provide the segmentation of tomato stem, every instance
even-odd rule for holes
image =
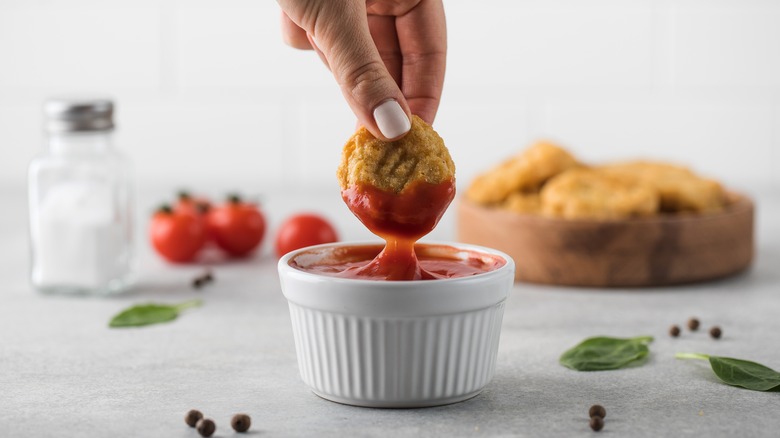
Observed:
[[[207,214],[210,209],[210,205],[204,202],[199,202],[200,203],[197,203],[195,209],[196,207],[197,212],[202,215]]]

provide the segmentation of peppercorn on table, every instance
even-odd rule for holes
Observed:
[[[375,240],[351,215],[335,192],[303,195],[269,193],[263,207],[271,224],[260,254],[245,261],[216,261],[211,265],[214,281],[194,290],[190,282],[205,271],[202,265],[171,266],[161,261],[145,243],[146,217],[137,221],[138,263],[136,287],[123,295],[107,298],[40,295],[28,286],[25,188],[0,187],[0,203],[6,214],[0,216],[0,260],[5,278],[0,307],[0,436],[61,437],[196,437],[198,432],[185,424],[184,415],[195,408],[216,423],[216,436],[233,436],[232,415],[246,412],[251,418],[250,436],[520,436],[571,437],[591,435],[589,408],[596,403],[607,408],[601,432],[614,436],[776,436],[780,426],[780,393],[751,391],[721,384],[706,362],[674,359],[677,352],[712,354],[752,360],[780,371],[780,216],[780,190],[753,191],[758,208],[756,263],[749,273],[724,281],[661,289],[578,290],[516,283],[506,306],[495,375],[481,395],[461,403],[426,409],[371,409],[342,405],[321,399],[309,391],[299,377],[290,319],[270,248],[276,226],[293,211],[321,211],[335,223],[343,240]],[[624,337],[654,336],[646,364],[612,371],[577,372],[557,363],[561,354],[587,337],[601,335]],[[112,316],[131,305],[146,302],[177,303],[201,298],[203,306],[189,309],[173,322],[148,327],[116,329],[107,327]],[[453,240],[455,219],[450,210],[428,240]],[[141,191],[139,212],[147,212],[171,187]],[[700,320],[700,328],[693,333],[686,324],[691,316]],[[714,325],[721,328],[721,337],[715,341],[708,333]],[[677,338],[669,335],[672,324],[681,327]]]

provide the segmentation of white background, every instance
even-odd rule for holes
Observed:
[[[540,137],[556,139],[587,161],[647,157],[679,161],[742,190],[756,190],[780,184],[780,0],[445,0],[450,48],[444,97],[435,126],[450,148],[458,169],[460,188],[479,172]],[[281,188],[337,190],[335,171],[343,144],[354,129],[354,118],[330,75],[313,53],[286,48],[279,35],[277,4],[271,0],[0,0],[0,185],[24,187],[27,162],[42,148],[40,103],[49,95],[93,91],[117,99],[118,144],[133,160],[139,185],[188,186],[203,190],[210,186],[235,186],[261,195]]]

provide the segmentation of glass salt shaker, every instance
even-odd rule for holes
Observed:
[[[130,283],[133,254],[132,200],[130,166],[128,160],[112,147],[112,139],[114,106],[112,101],[104,99],[51,99],[44,104],[46,139],[45,152],[32,161],[29,168],[29,206],[31,251],[32,255],[31,276],[32,285],[39,291],[56,293],[111,294],[124,290]]]

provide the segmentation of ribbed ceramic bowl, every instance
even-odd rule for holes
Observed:
[[[433,406],[459,402],[477,395],[491,380],[494,372],[504,305],[513,283],[514,263],[510,257],[498,251],[478,246],[461,244],[441,244],[487,257],[499,257],[506,263],[496,270],[469,277],[419,281],[379,281],[339,278],[304,271],[290,265],[292,260],[304,266],[326,257],[339,247],[377,244],[336,243],[311,247],[292,252],[281,258],[278,265],[282,289],[289,305],[301,378],[319,396],[336,402],[358,406],[403,408]]]

